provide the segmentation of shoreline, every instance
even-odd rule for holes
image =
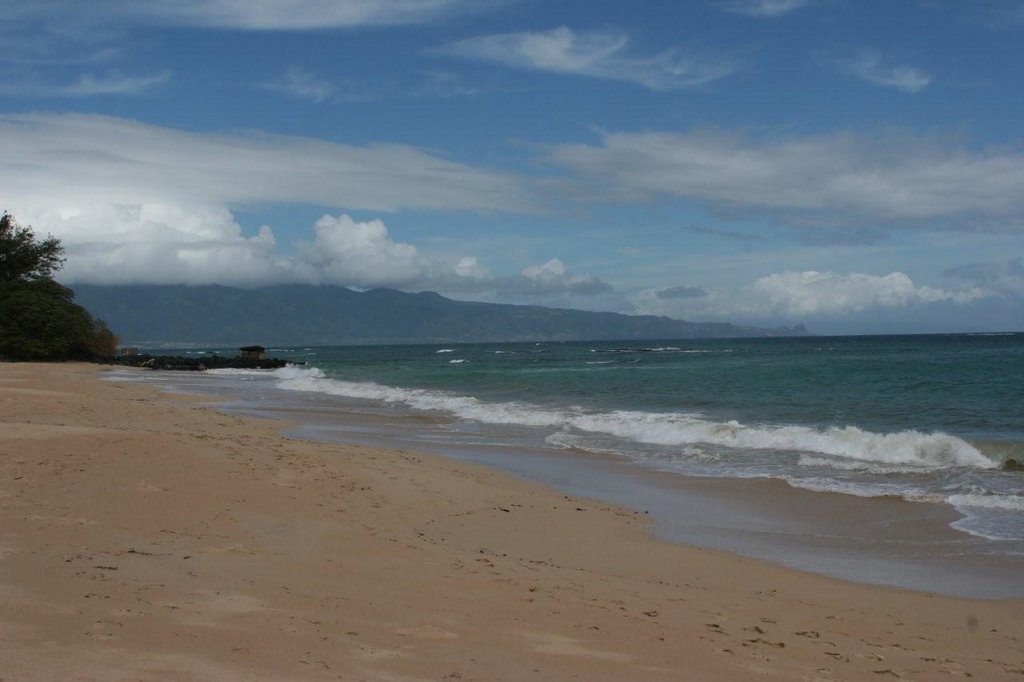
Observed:
[[[573,495],[648,513],[649,532],[659,539],[684,545],[720,550],[795,569],[855,582],[968,598],[1001,599],[1024,597],[1024,559],[1011,547],[994,547],[992,541],[954,528],[965,516],[947,504],[907,500],[896,496],[869,497],[803,488],[778,478],[692,476],[635,464],[625,456],[586,450],[551,448],[538,439],[538,433],[523,432],[515,439],[485,431],[467,434],[449,417],[379,407],[326,394],[281,389],[263,379],[271,376],[200,375],[174,372],[141,375],[138,380],[170,391],[218,396],[220,408],[236,415],[288,420],[296,424],[283,435],[330,444],[409,449],[484,466]]]
[[[434,455],[356,445],[325,444],[281,436],[288,423],[226,414],[207,398],[169,394],[147,385],[98,381],[103,371],[88,365],[0,365],[3,535],[0,539],[2,656],[7,673],[18,679],[426,679],[721,679],[878,679],[880,675],[916,679],[969,674],[982,679],[1019,679],[1024,672],[1024,601],[951,598],[844,582],[721,552],[661,542],[648,533],[644,516],[603,502],[569,496],[495,470]]]

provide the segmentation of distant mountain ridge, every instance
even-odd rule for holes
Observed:
[[[506,304],[455,301],[433,292],[410,293],[384,288],[360,292],[338,286],[280,285],[242,289],[217,285],[197,286],[171,285],[73,285],[77,302],[98,318],[104,319],[125,345],[226,345],[248,343],[283,345],[332,345],[381,343],[612,340],[804,335],[804,327],[764,329],[721,323],[693,323],[665,317]]]

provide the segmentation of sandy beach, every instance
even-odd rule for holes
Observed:
[[[0,364],[0,679],[439,680],[818,680],[943,679],[1020,680],[1024,674],[1024,600],[967,600],[847,583],[732,555],[655,541],[646,533],[643,514],[554,492],[489,469],[426,454],[359,446],[341,446],[284,438],[284,423],[224,414],[207,400],[162,393],[150,386],[99,381],[105,370],[91,365]]]

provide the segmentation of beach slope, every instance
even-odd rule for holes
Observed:
[[[642,514],[558,493],[481,467],[412,452],[312,443],[279,436],[284,423],[226,415],[198,399],[161,393],[148,385],[99,381],[104,371],[93,365],[0,364],[0,679],[459,680],[738,680],[1024,679],[1024,602],[963,600],[846,583],[722,553],[658,542],[647,535]]]

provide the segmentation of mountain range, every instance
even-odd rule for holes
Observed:
[[[723,323],[695,323],[658,316],[598,312],[537,306],[458,301],[433,292],[409,293],[386,288],[358,291],[336,286],[278,285],[247,289],[215,285],[197,286],[171,285],[73,285],[77,302],[109,325],[125,345],[153,346],[226,345],[259,343],[265,345],[327,345],[392,343],[605,340],[619,340],[806,335],[803,326],[763,329]]]

